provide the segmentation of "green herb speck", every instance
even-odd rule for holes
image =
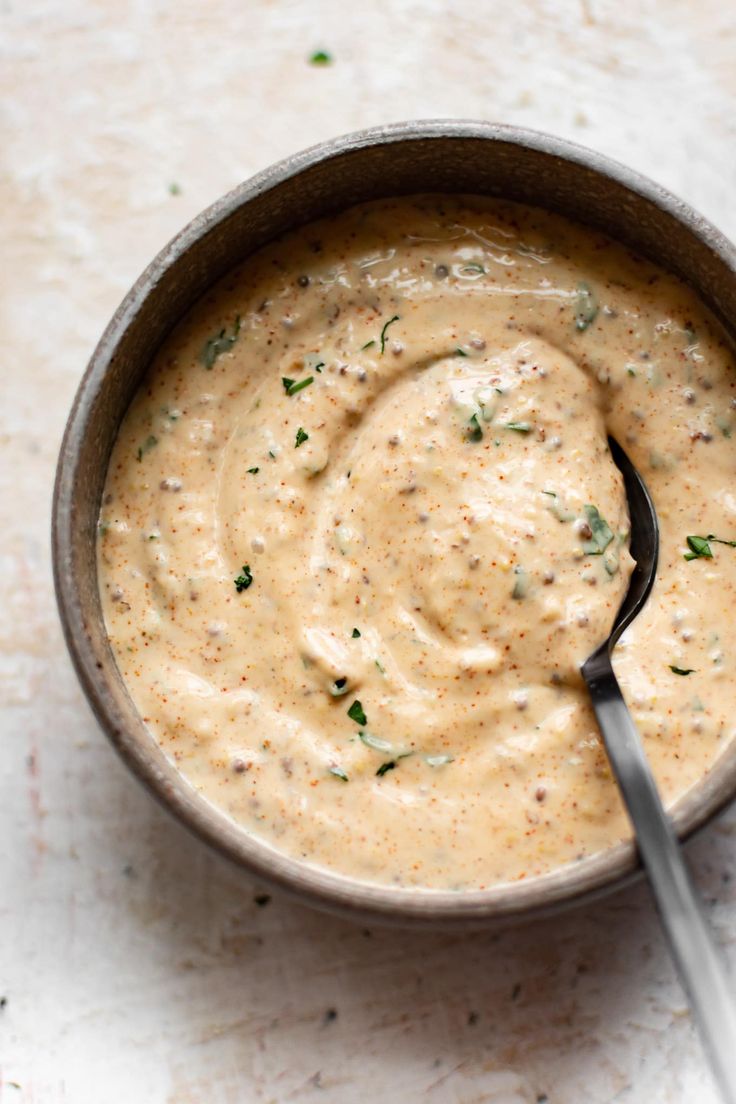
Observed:
[[[342,767],[338,766],[333,766],[329,768],[329,772],[334,776],[345,782],[349,782],[349,778],[346,772]]]
[[[247,468],[247,473],[250,474],[256,474],[260,471],[259,467],[252,467],[248,469]]]
[[[359,725],[363,726],[367,724],[367,718],[360,701],[357,698],[352,704],[347,711],[349,717]]]
[[[237,314],[232,331],[229,335],[225,327],[220,330],[219,334],[207,341],[204,346],[200,355],[201,360],[207,370],[211,370],[219,357],[230,350],[237,341],[241,328],[241,317]]]
[[[601,555],[615,537],[605,519],[600,514],[597,508],[591,505],[585,505],[584,509],[587,521],[592,534],[591,538],[583,542],[583,549],[586,554],[593,555]]]
[[[282,376],[282,382],[287,396],[292,396],[305,388],[314,382],[314,377],[310,376],[298,382]]]
[[[351,634],[353,639],[361,637],[361,633],[357,627],[356,627],[352,629],[352,634]]]
[[[332,55],[327,51],[322,49],[313,52],[309,57],[309,63],[314,66],[321,67],[332,65],[333,60]]]
[[[599,309],[597,299],[588,284],[581,282],[577,285],[577,294],[575,298],[575,328],[580,332],[587,330],[597,317]]]
[[[380,777],[384,776],[387,772],[395,769],[397,764],[395,760],[390,760],[380,765],[376,772],[376,776]]]
[[[675,665],[669,665],[669,668],[674,674],[682,676],[686,676],[692,673],[696,673],[695,669],[685,669]]]
[[[469,440],[475,443],[480,442],[483,438],[483,430],[480,424],[477,413],[474,413],[469,420],[469,424],[466,431]]]
[[[299,427],[296,434],[295,443],[295,448],[299,448],[303,443],[309,440],[309,436],[302,427]]]
[[[137,458],[138,462],[141,462],[144,456],[154,447],[158,444],[158,439],[154,435],[150,435],[137,450]]]
[[[505,424],[505,428],[509,429],[509,430],[523,434],[528,434],[532,428],[531,424],[527,422],[510,422]]]
[[[712,551],[709,543],[709,539],[697,536],[686,536],[689,551],[683,555],[686,560],[691,560],[697,558],[712,558]]]
[[[238,576],[234,579],[234,584],[237,592],[240,593],[250,587],[253,581],[253,577],[248,565],[244,565],[242,568],[242,574]]]
[[[385,350],[386,336],[388,328],[394,323],[400,319],[400,316],[395,315],[385,323],[381,331],[380,338],[380,354],[383,355]]]
[[[685,560],[690,560],[698,558],[713,558],[713,554],[710,545],[711,542],[718,543],[731,547],[736,547],[736,541],[724,540],[716,537],[712,534],[709,534],[705,537],[691,535],[686,538],[689,551],[684,554]]]

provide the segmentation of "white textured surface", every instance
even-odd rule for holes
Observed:
[[[449,938],[362,930],[278,900],[258,908],[249,880],[211,855],[154,805],[115,758],[84,705],[61,640],[49,576],[48,525],[52,475],[63,423],[85,361],[119,298],[156,250],[199,209],[252,172],[314,141],[364,125],[409,117],[475,116],[549,129],[614,155],[681,193],[732,236],[736,235],[736,22],[721,0],[638,0],[630,3],[569,0],[453,5],[447,0],[210,1],[2,0],[0,12],[0,218],[2,225],[0,420],[0,697],[2,702],[0,960],[0,1099],[3,1104],[241,1104],[297,1101],[480,1104],[613,1104],[714,1104],[716,1098],[644,889],[518,932]],[[689,848],[719,937],[731,959],[736,958],[736,816],[728,814]],[[312,69],[304,58],[318,45],[335,53],[332,68]]]

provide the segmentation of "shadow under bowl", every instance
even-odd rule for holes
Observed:
[[[351,879],[291,858],[244,830],[195,791],[166,756],[143,723],[119,673],[106,634],[98,589],[95,544],[101,497],[112,447],[127,407],[159,347],[190,307],[226,272],[275,237],[318,218],[376,198],[429,192],[477,194],[514,200],[552,210],[600,230],[685,280],[732,334],[736,323],[736,250],[719,232],[673,195],[630,170],[592,151],[541,133],[475,121],[425,121],[379,127],[330,141],[284,160],[247,181],[209,207],[169,243],[137,281],[116,312],[95,351],[78,390],[61,447],[53,503],[53,555],[56,592],[65,635],[81,684],[101,725],[128,766],[172,813],[209,844],[257,876],[311,905],[366,921],[438,928],[471,927],[530,919],[613,890],[640,873],[634,845],[621,845],[539,877],[480,891],[448,892],[375,885]],[[736,794],[736,744],[726,749],[708,774],[680,799],[672,811],[678,835],[683,838],[699,828]]]

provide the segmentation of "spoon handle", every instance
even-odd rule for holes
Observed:
[[[609,757],[634,828],[640,857],[646,870],[666,936],[684,988],[689,998],[716,1081],[727,1104],[736,1104],[736,1010],[725,969],[704,916],[670,820],[664,809],[639,736],[625,702],[606,650],[593,655],[582,669]]]

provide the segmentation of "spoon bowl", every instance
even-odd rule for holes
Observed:
[[[623,476],[630,517],[630,551],[635,563],[627,593],[617,614],[613,628],[607,642],[609,651],[613,649],[621,634],[642,609],[648,598],[655,580],[659,553],[659,529],[655,507],[645,483],[623,449],[613,438],[609,438],[609,446],[613,459]]]

